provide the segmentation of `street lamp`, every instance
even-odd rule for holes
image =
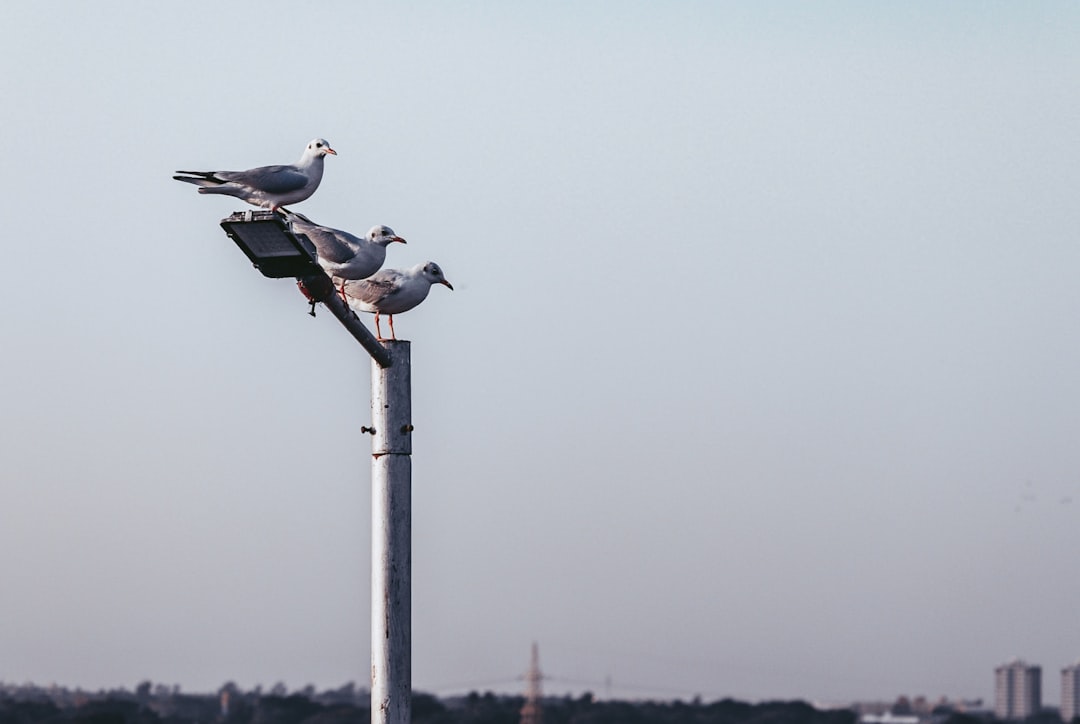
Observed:
[[[360,429],[372,434],[372,585],[371,724],[408,724],[411,720],[411,451],[411,362],[409,341],[387,340],[379,342],[339,295],[332,281],[317,264],[313,246],[305,236],[293,232],[288,221],[275,213],[261,210],[234,213],[221,221],[221,226],[264,276],[275,278],[295,277],[315,302],[321,302],[371,355],[371,426]]]
[[[271,278],[302,277],[315,274],[321,269],[317,265],[313,245],[302,235],[294,234],[288,221],[275,212],[260,210],[254,211],[236,212],[221,221],[221,225],[227,234],[249,258],[253,264],[263,275]]]
[[[330,279],[316,262],[314,246],[303,234],[293,232],[288,221],[274,212],[259,210],[234,213],[220,222],[221,227],[263,275],[272,278],[294,277],[303,284],[313,302],[321,302],[367,351],[380,367],[388,368],[392,363],[388,345],[380,344],[339,295]]]

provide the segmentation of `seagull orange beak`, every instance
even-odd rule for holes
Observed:
[[[405,244],[407,243],[405,239],[398,236],[394,236],[389,240],[392,242],[399,242]]]
[[[453,290],[453,287],[450,282],[444,279],[444,280],[440,281],[440,283],[444,285],[450,289],[451,290]]]
[[[329,154],[333,155],[337,155],[337,152],[333,149],[331,147],[327,146],[325,150],[326,153]]]

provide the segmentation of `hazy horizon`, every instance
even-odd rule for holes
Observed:
[[[3,286],[0,550],[0,681],[105,688],[149,680],[205,692],[232,680],[242,687],[366,684],[369,668],[370,461],[368,357],[325,311],[313,320],[292,281],[262,279],[217,226],[241,201],[201,195],[170,178],[175,169],[237,169],[294,161],[315,136],[334,145],[320,190],[294,210],[355,234],[384,222],[409,241],[388,250],[389,268],[436,260],[456,289],[435,289],[421,307],[395,318],[398,337],[413,341],[413,686],[422,692],[522,675],[536,640],[543,670],[554,678],[713,699],[893,700],[899,695],[992,700],[994,667],[1018,656],[1043,667],[1043,700],[1058,703],[1060,667],[1080,659],[1075,555],[1080,524],[1080,209],[1080,5],[1073,3],[638,2],[408,3],[31,3],[4,4],[4,205],[11,273]]]

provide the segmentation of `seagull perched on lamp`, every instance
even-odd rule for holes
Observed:
[[[392,340],[396,340],[392,316],[413,309],[426,298],[433,284],[441,284],[454,290],[437,263],[430,261],[405,270],[384,269],[365,279],[346,282],[343,287],[347,302],[352,309],[375,314],[376,338],[383,342],[379,323],[381,314],[388,315]]]
[[[338,155],[325,139],[316,138],[307,145],[297,164],[264,166],[242,171],[177,171],[173,179],[197,185],[201,194],[222,194],[237,197],[248,203],[277,212],[282,206],[300,202],[310,197],[320,185],[323,173],[324,160],[327,155]]]
[[[406,243],[405,239],[399,236],[387,225],[375,225],[362,238],[345,231],[320,225],[295,212],[287,212],[286,217],[290,222],[293,231],[306,237],[314,246],[317,262],[332,280],[345,300],[343,286],[348,281],[364,279],[371,276],[381,268],[385,260],[387,246],[395,242]]]

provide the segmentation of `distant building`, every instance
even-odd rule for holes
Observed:
[[[1041,667],[1027,665],[1024,661],[1017,659],[1009,663],[999,666],[995,670],[995,700],[994,713],[997,718],[1004,720],[1022,720],[1039,712],[1041,708]]]
[[[1062,669],[1061,690],[1061,719],[1067,723],[1080,716],[1080,660],[1078,662]]]

